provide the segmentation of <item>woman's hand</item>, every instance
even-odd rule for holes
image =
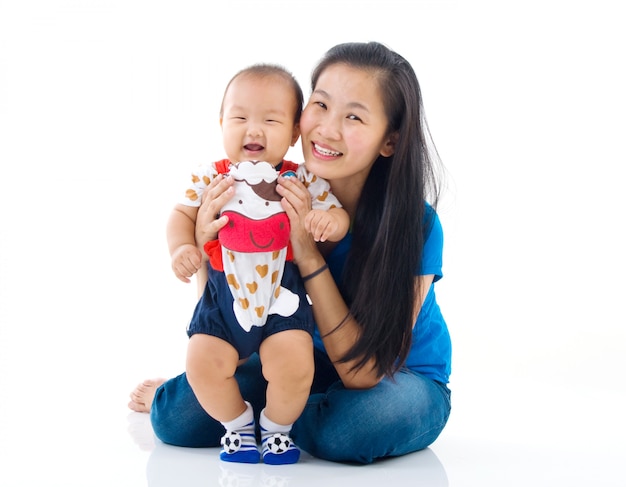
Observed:
[[[301,274],[307,274],[308,270],[308,260],[319,260],[320,254],[311,235],[307,230],[306,218],[311,210],[311,196],[301,181],[294,177],[281,177],[278,179],[277,192],[283,197],[281,203],[283,208],[289,217],[291,230],[290,239],[293,251],[294,262],[299,266]],[[317,265],[312,262],[312,266]]]
[[[234,182],[233,178],[220,174],[213,179],[204,192],[202,198],[202,203],[198,210],[196,221],[195,233],[196,243],[201,249],[206,242],[217,239],[217,235],[220,229],[224,227],[228,222],[228,216],[219,216],[223,205],[234,195],[234,189],[232,186]]]

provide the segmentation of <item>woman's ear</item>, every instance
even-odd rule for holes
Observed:
[[[380,154],[385,157],[389,157],[394,154],[395,150],[395,146],[400,135],[396,132],[394,132],[388,136],[383,143],[380,150]]]

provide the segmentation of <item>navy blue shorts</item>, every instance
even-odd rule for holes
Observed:
[[[286,317],[270,313],[264,326],[254,326],[248,333],[239,325],[233,310],[233,298],[224,273],[213,269],[209,267],[208,281],[203,294],[196,306],[187,331],[189,337],[197,333],[215,336],[226,341],[235,347],[239,353],[240,359],[248,358],[253,352],[258,352],[261,342],[267,337],[279,332],[292,329],[303,330],[313,335],[314,323],[312,311],[298,269],[292,262],[288,261],[285,266],[281,285],[296,294],[300,299],[299,307],[293,315]]]

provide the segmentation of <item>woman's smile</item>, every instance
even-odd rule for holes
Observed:
[[[323,146],[317,143],[312,142],[313,150],[314,154],[318,157],[323,158],[330,158],[341,157],[342,153]]]

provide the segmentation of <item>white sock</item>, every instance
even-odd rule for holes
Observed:
[[[243,463],[258,463],[260,456],[256,443],[254,413],[250,403],[246,401],[246,409],[239,417],[227,422],[222,422],[226,432],[222,440],[222,450],[220,453],[220,458],[225,461]],[[234,447],[229,444],[232,441],[240,442],[240,445]]]
[[[260,415],[259,423],[261,427],[262,441],[262,453],[263,459],[266,464],[278,465],[291,464],[296,463],[300,456],[300,451],[289,435],[293,424],[283,425],[274,422],[265,416],[265,410],[263,410]]]
[[[245,401],[246,406],[246,410],[242,414],[236,418],[230,421],[226,422],[221,422],[224,427],[227,431],[240,431],[246,427],[249,423],[253,423],[254,419],[253,409],[249,402]]]
[[[278,424],[269,419],[265,414],[265,409],[262,409],[260,416],[259,423],[262,429],[262,433],[264,437],[270,435],[268,434],[281,433],[288,434],[291,430],[293,424],[283,425]]]

